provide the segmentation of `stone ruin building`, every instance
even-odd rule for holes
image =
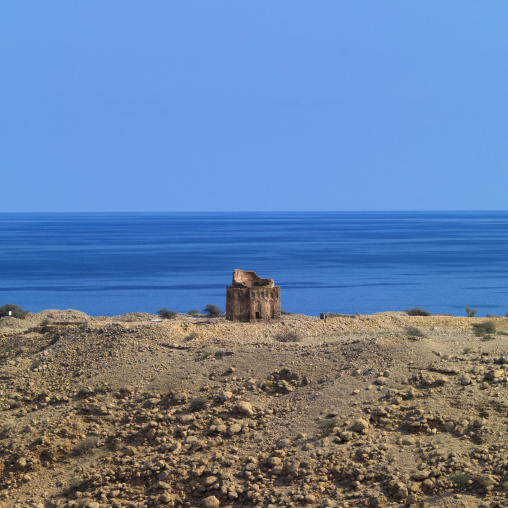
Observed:
[[[250,322],[276,320],[280,318],[280,287],[274,285],[274,279],[265,279],[261,278],[253,271],[246,271],[235,269],[233,272],[233,277],[232,286],[227,287],[226,310],[226,319],[231,321]]]

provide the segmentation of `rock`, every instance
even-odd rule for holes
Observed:
[[[315,504],[316,500],[316,497],[312,494],[307,494],[306,496],[305,494],[304,500],[305,504]]]
[[[26,459],[24,457],[20,457],[15,463],[15,469],[20,470],[26,467],[27,463]]]
[[[369,428],[369,423],[365,420],[360,418],[360,419],[355,420],[352,427],[354,431],[359,432],[361,432]]]
[[[132,446],[126,446],[124,450],[125,455],[133,457],[136,453],[136,448],[135,448]]]
[[[278,466],[282,463],[282,459],[279,457],[277,457],[273,456],[275,457],[271,457],[268,459],[268,463],[271,467]]]
[[[195,419],[194,415],[190,414],[184,414],[179,417],[179,421],[183,424],[187,424],[191,423]]]
[[[426,479],[430,476],[430,471],[428,470],[420,470],[422,471],[418,471],[412,475],[413,479],[417,481],[422,481]]]
[[[282,438],[278,440],[276,444],[276,447],[280,449],[286,448],[290,446],[291,446],[291,441],[287,438]],[[306,437],[306,434],[303,435]],[[304,439],[303,437],[302,439]]]
[[[239,413],[250,416],[254,415],[254,411],[251,404],[245,401],[241,401],[237,404],[236,408]]]
[[[492,370],[486,373],[484,377],[485,377],[486,380],[490,380],[490,381],[501,378],[503,376],[504,372],[504,371],[500,369],[495,369],[497,370]]]
[[[497,482],[495,478],[491,475],[485,474],[481,476],[480,476],[478,480],[481,485],[485,488],[488,487],[495,485]]]
[[[219,395],[220,400],[224,402],[229,400],[233,398],[233,393],[230,391],[226,390],[226,391],[221,392],[220,397]]]
[[[203,484],[207,487],[208,487],[216,483],[218,479],[216,476],[208,476],[204,479]]]
[[[447,431],[448,432],[453,432],[455,428],[455,426],[454,422],[450,421],[448,421],[444,424]]]
[[[241,425],[240,425],[236,423],[231,425],[230,425],[227,431],[229,435],[232,435],[240,433],[242,429]]]
[[[210,496],[204,499],[203,498],[202,505],[201,503],[202,508],[217,508],[221,505],[220,504],[219,500],[214,496]]]
[[[417,495],[415,494],[409,494],[406,500],[406,506],[414,506],[418,505],[419,501],[419,499]]]
[[[166,492],[164,492],[159,496],[159,500],[161,503],[166,504],[170,503],[172,501],[172,497],[170,493]]]

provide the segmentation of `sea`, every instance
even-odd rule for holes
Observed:
[[[479,310],[478,316],[487,314],[504,315],[508,312],[508,212],[345,212],[143,213],[0,213],[0,305],[12,303],[32,312],[48,309],[76,309],[91,315],[116,315],[134,312],[157,312],[161,307],[184,313],[194,309],[200,311],[209,303],[225,309],[226,287],[230,285],[234,269],[254,270],[262,278],[272,278],[281,289],[281,306],[284,311],[316,316],[321,313],[368,314],[421,307],[430,312],[465,316],[465,305]]]

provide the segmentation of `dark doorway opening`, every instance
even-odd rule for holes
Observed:
[[[260,312],[256,312],[256,319],[260,319]]]

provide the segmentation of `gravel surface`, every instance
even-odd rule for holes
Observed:
[[[314,317],[290,314],[275,324],[243,324],[179,315],[173,320],[159,321],[156,315],[136,313],[112,317],[91,317],[79,311],[46,310],[23,319],[0,318],[0,507],[244,507],[380,507],[385,506],[508,507],[508,447],[505,435],[508,418],[508,318],[414,317],[399,312],[329,318],[326,322]],[[471,325],[493,320],[495,333],[476,336]]]

